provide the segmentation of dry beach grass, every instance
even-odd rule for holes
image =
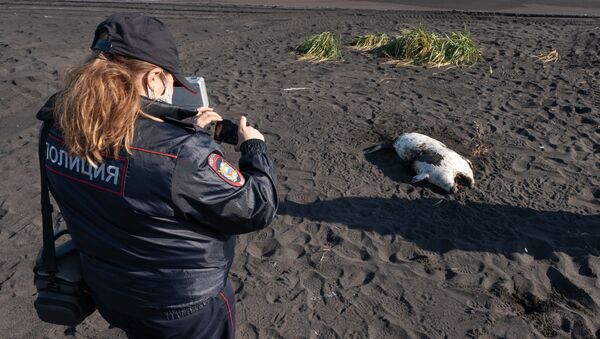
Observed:
[[[339,34],[327,31],[307,37],[297,49],[297,50],[301,55],[300,60],[307,60],[313,62],[321,62],[339,59],[341,58],[341,40]]]
[[[353,48],[360,51],[369,51],[376,48],[380,47],[389,43],[389,36],[385,33],[378,32],[380,33],[368,34],[357,36],[352,44]]]
[[[477,61],[481,54],[470,34],[466,28],[462,31],[456,32],[452,32],[446,35],[441,35],[431,31],[427,31],[421,24],[418,28],[405,30],[399,35],[387,43],[373,50],[373,52],[381,56],[392,58],[395,62],[401,65],[411,65],[435,67],[469,65],[473,64]]]
[[[559,59],[559,55],[558,50],[554,49],[548,52],[543,52],[532,56],[538,61],[543,63],[554,62],[558,61]]]

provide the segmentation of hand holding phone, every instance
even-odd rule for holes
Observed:
[[[194,122],[196,126],[200,128],[204,128],[211,123],[221,121],[223,120],[222,117],[211,108],[209,107],[199,107],[197,110],[198,114],[195,117]]]
[[[245,116],[241,116],[240,118],[239,137],[240,141],[239,145],[245,141],[253,139],[258,139],[264,141],[264,136],[258,130],[253,127],[247,122],[247,118]]]

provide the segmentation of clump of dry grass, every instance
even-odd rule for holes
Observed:
[[[464,31],[458,32],[451,32],[449,35],[445,36],[445,43],[442,48],[444,52],[444,61],[450,64],[457,65],[470,65],[475,63],[482,54],[476,45],[469,31],[465,29]]]
[[[362,51],[368,51],[382,46],[388,43],[390,39],[388,35],[384,33],[377,33],[373,34],[368,34],[360,36],[357,36],[355,40],[352,44],[353,48]]]
[[[544,63],[555,62],[559,60],[559,54],[557,50],[555,49],[550,50],[552,51],[547,52],[543,52],[532,56],[536,61]]]
[[[396,59],[402,64],[425,65],[435,63],[436,56],[439,56],[440,38],[437,34],[428,32],[421,26],[413,30],[406,30],[386,44],[372,51],[381,56]]]
[[[419,26],[418,28],[410,30],[406,30],[386,44],[373,50],[378,55],[395,59],[400,65],[414,65],[434,67],[440,67],[452,65],[467,65],[475,63],[481,54],[470,34],[466,29],[460,32],[453,32],[448,35],[441,35],[425,30],[423,26]]]
[[[301,45],[297,47],[297,51],[302,54],[299,60],[307,60],[313,62],[320,62],[338,59],[341,59],[341,39],[339,34],[327,31],[307,37]]]

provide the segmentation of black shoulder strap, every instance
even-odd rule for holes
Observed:
[[[52,278],[57,271],[54,231],[53,227],[52,216],[53,208],[50,201],[49,189],[48,185],[45,162],[46,158],[46,140],[47,142],[49,132],[53,124],[53,121],[45,121],[42,126],[39,138],[39,157],[41,188],[41,204],[43,231],[43,248],[42,257],[48,273]]]
[[[195,133],[195,128],[193,123],[191,123],[175,119],[168,117],[164,117],[162,118],[165,123],[168,123],[177,126],[186,130],[191,133]]]

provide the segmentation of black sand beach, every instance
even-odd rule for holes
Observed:
[[[0,1],[0,164],[0,338],[112,338],[125,336],[107,325],[96,312],[76,329],[50,325],[38,320],[32,305],[35,295],[31,269],[42,238],[36,146],[39,123],[33,118],[38,109],[61,85],[61,76],[85,59],[95,25],[113,11],[140,10],[165,20],[179,43],[184,71],[204,75],[215,110],[230,118],[246,112],[264,133],[279,170],[280,211],[274,223],[265,230],[240,237],[231,276],[238,300],[238,333],[240,338],[600,338],[600,19],[581,15],[600,15],[596,2],[582,0],[567,7],[550,0],[536,6],[559,8],[561,13],[537,11],[535,16],[442,11],[448,7],[430,0],[432,11],[292,9],[259,6],[193,5],[180,2],[143,4],[98,2]],[[397,67],[378,57],[344,48],[342,61],[314,64],[298,61],[292,50],[309,34],[329,30],[338,31],[346,44],[356,35],[379,31],[393,33],[421,24],[440,33],[468,28],[482,50],[482,59],[473,66],[462,68]],[[402,165],[391,151],[363,156],[363,148],[390,139],[402,132],[420,132],[439,139],[474,162],[476,187],[451,196],[428,184],[409,184],[413,173]],[[560,53],[556,63],[540,64],[531,55],[553,49]],[[476,10],[506,12],[521,5],[513,1]],[[481,144],[489,151],[477,157],[472,153]],[[370,1],[382,9],[399,4]],[[228,159],[236,160],[234,149],[226,147]]]
[[[531,14],[554,15],[585,15],[596,16],[600,15],[600,3],[593,0],[566,1],[562,0],[546,0],[534,1],[512,0],[488,0],[484,1],[472,0],[447,1],[441,0],[429,0],[425,1],[413,0],[352,0],[348,1],[340,0],[288,0],[284,1],[268,0],[214,0],[207,3],[238,4],[306,8],[335,8],[358,9],[397,10],[450,10]]]

